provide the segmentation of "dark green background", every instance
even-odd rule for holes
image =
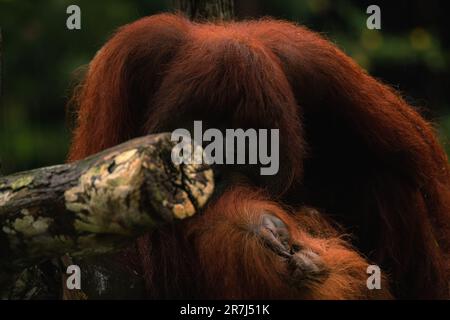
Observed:
[[[36,1],[0,0],[0,23],[3,33],[3,93],[0,114],[0,160],[3,174],[64,162],[69,145],[72,114],[67,110],[66,105],[72,90],[83,72],[83,68],[117,27],[150,14],[170,10],[171,0],[138,0],[134,1],[116,0],[101,1],[85,0],[74,1],[54,0]],[[399,89],[410,103],[422,109],[425,116],[435,123],[441,138],[450,153],[447,140],[450,135],[450,52],[448,14],[443,8],[446,1],[369,1],[297,0],[237,0],[237,14],[239,18],[269,15],[298,22],[326,35],[372,74]],[[381,7],[382,19],[382,31],[371,31],[366,28],[366,7],[371,4],[377,4]],[[66,7],[71,4],[80,5],[82,13],[82,30],[70,31],[66,29]]]

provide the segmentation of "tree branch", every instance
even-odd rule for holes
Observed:
[[[63,255],[67,253],[74,257],[83,257],[111,252],[122,248],[143,233],[152,229],[163,223],[192,216],[206,203],[214,189],[213,173],[211,169],[203,165],[174,165],[171,159],[172,142],[169,134],[158,134],[132,140],[77,162],[38,169],[0,178],[0,272],[9,273],[40,262],[46,259]]]
[[[234,15],[234,0],[174,0],[174,7],[178,10],[185,13],[191,20],[199,20],[203,19],[214,20],[229,20],[233,19]]]

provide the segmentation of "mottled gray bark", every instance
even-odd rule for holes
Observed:
[[[158,134],[135,139],[107,150],[83,160],[73,163],[37,169],[0,178],[0,286],[2,277],[51,258],[61,256],[67,253],[74,257],[85,257],[113,252],[122,248],[144,232],[157,228],[160,224],[192,216],[206,203],[214,189],[213,171],[204,165],[174,165],[171,159],[172,142],[169,134]]]
[[[174,5],[176,9],[184,13],[192,20],[201,20],[205,19],[210,20],[229,20],[233,19],[234,15],[234,0],[174,0]]]

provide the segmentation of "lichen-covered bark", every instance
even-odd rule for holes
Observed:
[[[14,273],[48,259],[69,253],[73,257],[85,257],[107,253],[121,249],[141,234],[154,228],[163,223],[192,216],[207,202],[214,189],[213,173],[211,169],[203,165],[174,165],[171,160],[171,152],[173,145],[168,134],[160,134],[135,139],[78,162],[39,169],[0,178],[0,285]]]
[[[233,19],[234,15],[234,0],[174,0],[175,4],[175,8],[183,12],[192,20],[206,19],[211,20],[229,20]]]

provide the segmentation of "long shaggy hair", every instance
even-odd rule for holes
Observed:
[[[144,18],[119,29],[91,61],[86,78],[75,95],[78,112],[78,124],[75,131],[69,159],[77,160],[137,136],[190,126],[194,120],[202,120],[208,127],[280,129],[280,172],[269,179],[257,175],[253,169],[232,168],[226,169],[246,177],[245,182],[228,179],[222,193],[199,215],[182,223],[167,226],[139,239],[136,252],[148,290],[148,296],[158,298],[300,298],[317,299],[398,298],[448,298],[450,227],[450,173],[447,158],[437,139],[432,127],[391,88],[374,79],[334,45],[316,33],[292,23],[268,19],[218,24],[191,22],[181,16],[162,14]],[[281,219],[289,231],[289,242],[298,248],[287,256],[271,250],[260,235],[261,218],[268,212]],[[382,290],[368,290],[366,269],[369,263],[379,265],[384,274]],[[316,261],[320,272],[308,270],[300,261]]]

